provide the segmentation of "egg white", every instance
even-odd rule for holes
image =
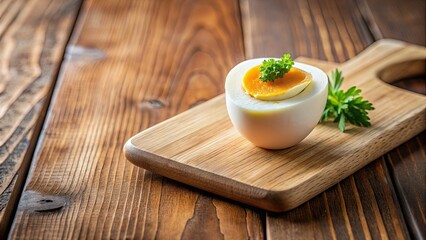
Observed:
[[[327,97],[327,92],[328,79],[326,74],[321,70],[315,67],[305,64],[295,62],[294,67],[298,68],[312,75],[312,81],[302,92],[290,98],[278,101],[268,101],[256,99],[245,92],[242,86],[242,80],[246,72],[251,68],[262,63],[264,58],[247,60],[234,67],[229,73],[226,79],[225,86],[225,91],[227,111],[232,123],[239,132],[256,146],[269,149],[281,149],[293,146],[303,140],[314,128],[318,122],[324,109]]]

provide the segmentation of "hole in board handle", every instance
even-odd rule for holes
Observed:
[[[426,58],[424,59],[416,59],[393,64],[384,68],[378,72],[378,78],[387,83],[391,84],[400,88],[404,89],[425,95],[426,93]]]

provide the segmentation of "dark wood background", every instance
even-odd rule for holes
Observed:
[[[287,213],[273,214],[221,198],[134,167],[123,156],[122,147],[127,137],[205,101],[223,92],[224,78],[230,68],[243,59],[255,57],[278,56],[285,53],[336,62],[348,60],[378,39],[393,38],[425,46],[425,0],[303,0],[299,1],[267,0],[187,0],[142,1],[90,0],[2,0],[0,5],[0,237],[37,239],[90,238],[129,238],[242,239],[246,238],[345,239],[402,239],[426,237],[425,185],[426,161],[426,134],[422,133],[298,208]],[[425,94],[424,76],[397,82],[398,86]]]

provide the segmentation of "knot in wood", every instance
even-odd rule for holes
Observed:
[[[147,108],[152,109],[160,109],[166,107],[166,103],[158,99],[148,99],[150,100],[145,100],[141,102],[139,106],[140,106],[141,109]]]
[[[63,196],[48,195],[39,193],[34,191],[25,191],[22,200],[22,204],[25,209],[28,210],[36,212],[45,212],[56,211],[61,209],[66,205],[67,201],[67,197]]]

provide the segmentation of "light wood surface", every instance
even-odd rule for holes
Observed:
[[[60,2],[56,1],[34,0],[6,0],[0,2],[0,238],[6,234],[7,228],[11,223],[15,209],[24,185],[32,156],[50,99],[51,94],[59,69],[63,54],[79,9],[80,1],[65,0]]]
[[[374,44],[356,57],[339,66],[346,79],[342,88],[355,85],[363,90],[363,96],[374,104],[376,110],[370,113],[372,128],[352,128],[341,134],[333,123],[319,124],[307,138],[295,147],[279,151],[269,151],[255,147],[236,132],[228,118],[223,95],[217,97],[211,101],[142,132],[129,140],[125,147],[126,157],[135,164],[154,172],[205,190],[258,207],[273,211],[284,211],[295,208],[413,136],[424,130],[426,123],[425,115],[426,97],[390,86],[377,78],[377,74],[393,64],[413,60],[423,59],[426,54],[426,48],[391,40],[383,40]]]

